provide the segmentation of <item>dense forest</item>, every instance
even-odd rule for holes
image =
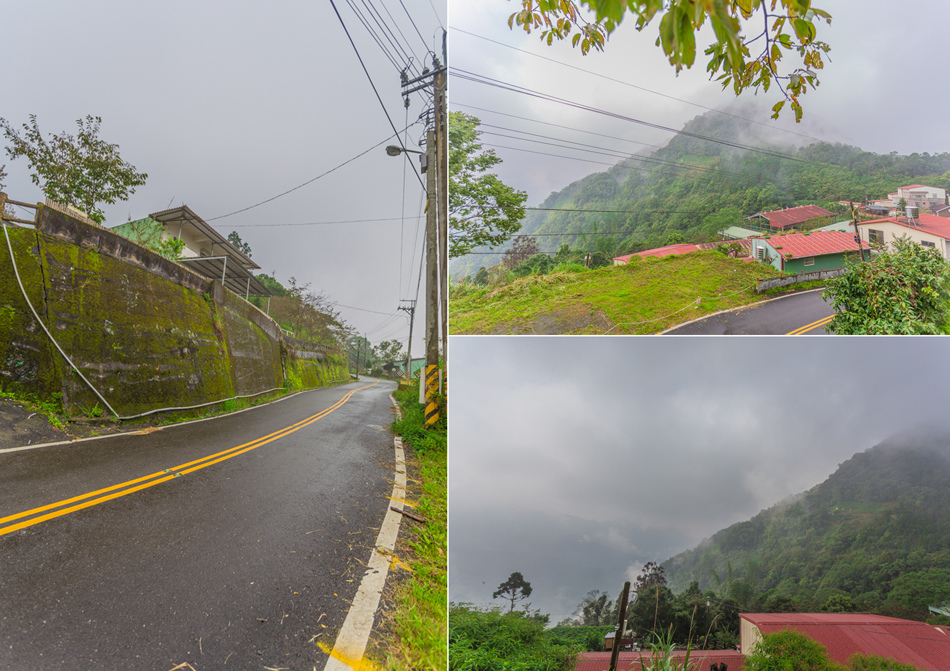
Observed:
[[[846,461],[826,481],[807,492],[769,508],[748,521],[735,524],[719,532],[698,547],[663,563],[673,589],[685,589],[693,583],[746,605],[780,599],[796,610],[836,609],[869,612],[920,620],[927,618],[927,606],[950,600],[950,434],[895,437]]]
[[[846,209],[836,203],[845,199],[860,202],[885,197],[902,185],[915,182],[950,189],[950,154],[879,155],[846,145],[820,142],[804,146],[782,145],[755,135],[748,123],[720,113],[709,112],[691,120],[666,146],[648,155],[632,156],[604,172],[594,173],[554,193],[527,214],[520,233],[536,235],[540,250],[555,252],[565,243],[583,252],[601,252],[611,257],[679,242],[711,241],[722,227],[740,224],[741,219],[759,212],[813,203],[844,215]],[[452,266],[455,277],[473,273],[480,267],[499,263],[503,247],[497,256],[465,256]]]

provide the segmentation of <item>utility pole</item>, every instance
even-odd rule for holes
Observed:
[[[411,366],[412,357],[411,353],[412,337],[415,307],[416,301],[412,299],[408,299],[404,301],[410,303],[410,306],[399,306],[398,309],[409,313],[410,317],[409,340],[408,339],[406,362],[406,379],[411,381],[412,377]]]
[[[360,356],[362,340],[360,340],[357,334],[358,342],[358,350],[356,360],[356,379],[359,380],[360,364]]]
[[[437,399],[439,388],[439,329],[440,287],[442,297],[441,304],[443,357],[447,343],[447,170],[447,151],[444,145],[447,139],[445,115],[446,66],[437,58],[433,58],[433,70],[424,69],[422,75],[412,80],[402,78],[403,96],[424,88],[433,87],[433,125],[426,135],[426,189],[427,193],[426,266],[426,362],[424,378],[425,405],[424,424],[426,428],[433,427],[439,418],[439,406]],[[446,39],[443,35],[443,62],[446,57]],[[443,266],[440,274],[440,258]]]
[[[447,130],[448,120],[446,114],[446,78],[444,70],[439,71],[439,62],[435,61],[436,71],[433,82],[435,97],[435,124],[438,172],[437,189],[438,193],[439,233],[441,324],[444,366],[447,370],[448,356],[447,308],[448,278],[447,232],[448,228],[447,207],[448,178],[447,165]],[[442,379],[447,380],[447,372],[445,372]]]
[[[438,291],[439,279],[438,274],[437,209],[437,192],[435,132],[431,130],[427,132],[427,192],[426,267],[426,352],[425,391],[426,405],[424,413],[424,424],[427,428],[435,423],[439,418],[437,397],[439,383],[439,364]]]
[[[618,610],[618,623],[615,632],[608,671],[616,671],[618,662],[622,636],[625,630],[626,620],[626,614],[631,585],[629,581],[625,581],[623,589],[621,599]],[[636,600],[636,593],[633,593],[634,601]]]
[[[856,209],[853,200],[849,204],[851,217],[855,232],[854,238],[859,247],[862,262],[866,261],[865,260],[863,245],[861,239],[858,225]]]

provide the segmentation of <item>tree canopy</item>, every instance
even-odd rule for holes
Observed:
[[[38,125],[36,115],[29,115],[30,123],[22,125],[23,135],[5,119],[0,118],[0,124],[9,143],[5,150],[11,159],[26,157],[33,172],[30,179],[52,200],[79,208],[100,225],[104,220],[104,213],[99,205],[128,199],[136,187],[144,184],[148,174],[136,172],[135,167],[121,158],[116,144],[110,144],[98,138],[102,118],[89,115],[76,121],[79,133],[75,137],[65,132],[45,139]]]
[[[946,333],[950,327],[950,265],[935,248],[926,248],[905,237],[899,237],[882,253],[869,262],[851,265],[845,274],[830,280],[824,295],[837,312],[825,328],[837,334],[856,335],[934,334]]]
[[[516,601],[525,600],[532,592],[532,588],[529,582],[526,581],[520,572],[513,572],[506,581],[500,584],[498,588],[493,594],[492,598],[503,598],[509,600],[511,603],[509,612],[512,612]]]
[[[492,150],[485,150],[479,141],[478,118],[459,112],[451,112],[449,132],[449,206],[450,228],[450,258],[463,256],[477,247],[486,245],[493,247],[507,241],[521,226],[527,194],[505,184],[489,170],[502,161]]]
[[[832,16],[812,5],[809,0],[521,0],[522,9],[509,17],[509,27],[519,26],[527,32],[540,28],[542,39],[549,43],[568,38],[586,54],[590,49],[603,50],[608,37],[629,13],[634,16],[636,29],[641,32],[656,19],[659,23],[656,45],[660,46],[676,71],[693,66],[697,53],[696,34],[708,20],[714,32],[715,40],[703,50],[709,58],[706,70],[726,87],[731,85],[737,96],[748,89],[768,91],[774,83],[785,98],[773,107],[773,118],[777,118],[786,102],[790,102],[797,122],[802,118],[801,96],[819,84],[816,71],[823,69],[823,56],[831,49],[828,44],[817,39],[817,26],[823,21],[830,24]],[[783,58],[790,53],[797,54],[800,63],[783,74]],[[594,14],[590,21],[584,5]]]

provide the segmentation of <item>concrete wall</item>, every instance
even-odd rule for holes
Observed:
[[[817,271],[756,281],[756,290],[758,294],[772,288],[789,286],[800,283],[812,281],[818,281],[841,275],[846,271],[842,268],[832,270]]]
[[[159,408],[194,405],[265,391],[285,385],[280,327],[264,313],[215,282],[211,282],[177,264],[106,229],[93,227],[49,208],[39,208],[36,229],[9,228],[17,266],[31,302],[60,345],[83,374],[121,415],[132,415]],[[0,387],[43,398],[61,393],[65,409],[76,414],[103,404],[54,348],[33,317],[19,289],[4,239],[0,241]],[[302,386],[317,386],[348,377],[345,370],[322,367],[319,375],[299,375]]]

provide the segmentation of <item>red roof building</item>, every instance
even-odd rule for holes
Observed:
[[[929,214],[919,214],[916,218],[910,219],[903,217],[887,217],[858,223],[862,240],[880,244],[891,244],[898,236],[906,236],[923,246],[935,248],[946,258],[950,258],[950,218]]]
[[[710,671],[710,667],[714,664],[725,664],[725,668],[729,671],[740,671],[745,657],[740,652],[733,650],[692,650],[690,654],[690,671]],[[611,652],[584,652],[579,654],[573,671],[607,671],[609,667]],[[617,671],[642,671],[641,661],[648,666],[651,659],[649,650],[640,652],[619,652]],[[674,656],[682,666],[686,651],[675,651]],[[691,665],[695,660],[696,666]]]
[[[945,628],[932,626],[925,623],[869,614],[841,613],[804,613],[762,614],[740,613],[740,634],[742,655],[748,654],[756,642],[764,635],[788,629],[798,632],[822,644],[827,649],[830,659],[843,664],[855,653],[893,658],[903,664],[911,665],[922,671],[947,671],[950,667],[950,635]]]
[[[784,229],[799,225],[820,217],[834,217],[833,213],[825,209],[815,205],[806,205],[797,207],[774,211],[758,213],[755,217],[763,218],[767,219],[771,227],[776,228]]]
[[[858,254],[860,249],[852,232],[821,230],[808,233],[794,233],[783,235],[774,235],[768,238],[752,238],[752,253],[755,258],[762,260],[768,257],[772,266],[781,271],[800,273],[819,270],[833,270],[843,266],[848,254]],[[862,242],[861,248],[870,250],[869,244]]]

